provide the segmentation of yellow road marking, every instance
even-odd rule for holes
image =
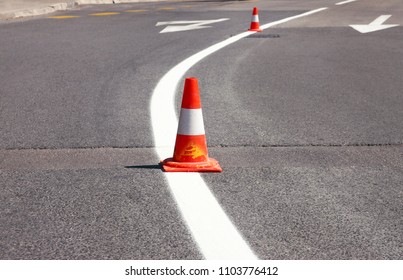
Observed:
[[[88,14],[91,16],[107,16],[121,14],[118,12],[102,12],[104,13],[100,13]]]
[[[65,15],[67,16],[51,16],[47,18],[58,19],[66,19],[75,18],[79,18],[79,16]]]
[[[157,9],[159,10],[173,10],[176,8],[170,7],[163,7],[161,8]]]
[[[149,10],[127,10],[123,12],[133,13],[137,13],[146,12]]]

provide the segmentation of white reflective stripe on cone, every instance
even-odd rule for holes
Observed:
[[[205,134],[204,125],[202,114],[202,110],[200,109],[188,109],[182,108],[180,114],[178,129],[178,130],[177,134],[186,135],[203,135]]]
[[[250,21],[255,22],[259,22],[259,16],[257,15],[252,15],[252,20]]]

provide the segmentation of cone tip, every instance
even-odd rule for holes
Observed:
[[[193,77],[188,77],[185,81],[181,108],[190,109],[197,109],[201,108],[201,104],[197,78]]]

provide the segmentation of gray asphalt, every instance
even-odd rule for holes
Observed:
[[[0,46],[0,188],[0,259],[198,259],[203,258],[186,227],[169,192],[154,151],[149,108],[151,94],[159,79],[174,65],[198,51],[241,32],[249,27],[251,7],[258,4],[261,23],[266,23],[325,6],[330,8],[318,15],[291,22],[263,32],[269,38],[246,38],[208,57],[186,73],[199,79],[210,156],[218,159],[225,172],[218,174],[204,174],[203,177],[225,211],[258,256],[263,259],[402,259],[403,127],[402,62],[402,26],[364,35],[343,24],[370,22],[378,15],[390,13],[393,19],[401,18],[402,4],[385,0],[378,14],[376,1],[359,2],[340,7],[333,5],[338,1],[261,1],[257,2],[201,2],[91,6],[57,14],[81,16],[73,19],[51,19],[44,17],[0,23],[0,38],[7,38]],[[159,34],[158,21],[225,18],[231,20],[214,24],[213,28],[187,32]],[[93,17],[88,14],[116,10],[122,14],[106,17]],[[149,9],[143,13],[124,13],[130,9]],[[158,10],[170,6],[174,10]]]

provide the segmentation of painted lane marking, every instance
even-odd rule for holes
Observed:
[[[382,24],[392,16],[390,15],[381,15],[369,24],[363,25],[351,25],[349,26],[361,33],[368,33],[381,30],[387,29],[393,27],[399,26],[399,24]]]
[[[51,16],[47,18],[56,19],[69,19],[74,18],[78,18],[81,16],[64,15],[66,16]]]
[[[149,10],[140,9],[138,10],[127,10],[123,12],[130,13],[139,13],[146,12]]]
[[[104,16],[117,15],[121,13],[118,12],[101,12],[103,13],[98,13],[88,14],[91,16]]]
[[[321,8],[314,10],[301,14],[287,18],[274,22],[270,23],[260,26],[261,29],[266,29],[271,27],[277,25],[288,22],[289,21],[303,17],[317,13],[325,10],[329,8],[323,7],[325,8]]]
[[[97,13],[89,14],[89,16],[107,16],[121,14],[120,12],[99,12],[101,13]],[[63,19],[78,18],[81,16],[71,16],[68,15],[64,16],[51,16],[46,18],[57,19]],[[140,13],[147,12],[150,10],[140,9],[137,9],[133,10],[126,10],[122,12],[129,13]],[[158,10],[175,10],[175,8],[171,7],[163,7],[161,8],[156,9]],[[195,5],[185,5],[180,7],[185,8],[195,7]]]
[[[176,202],[180,212],[203,256],[207,259],[258,259],[254,253],[225,213],[212,193],[202,178],[199,173],[164,173],[168,183],[170,191]],[[178,123],[175,108],[175,94],[180,81],[189,69],[204,58],[227,46],[255,33],[254,31],[246,31],[207,48],[182,61],[167,72],[158,83],[153,92],[150,104],[150,112],[156,153],[160,159],[171,157],[175,141]],[[264,29],[295,19],[306,16],[325,10],[327,8],[323,8],[312,11],[264,25]]]
[[[168,181],[170,190],[186,223],[200,250],[206,259],[257,259],[255,255],[246,243],[228,218],[211,192],[201,177],[198,173],[164,173]],[[212,46],[194,55],[183,61],[170,70],[159,82],[154,90],[151,101],[150,107],[152,124],[156,149],[159,158],[164,159],[172,156],[178,122],[176,115],[174,102],[177,85],[188,69],[205,57],[216,51],[253,33],[254,32],[245,32],[237,36],[232,37],[222,42]]]
[[[334,4],[337,5],[342,5],[353,2],[358,1],[356,0],[346,0],[348,1],[344,1]]]
[[[175,21],[161,22],[157,22],[156,26],[169,25],[161,31],[159,32],[161,33],[176,32],[193,30],[202,29],[211,27],[212,26],[207,26],[205,25],[228,20],[230,19],[228,18],[220,18],[222,19],[208,20],[203,20],[181,21]]]
[[[175,8],[171,7],[163,7],[161,8],[156,9],[158,10],[175,10]]]

